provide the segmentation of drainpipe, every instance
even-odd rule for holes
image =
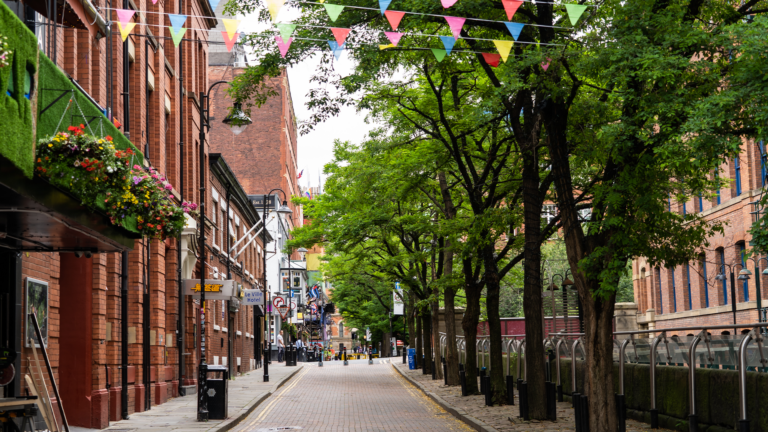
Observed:
[[[178,311],[177,334],[178,366],[178,376],[179,396],[186,396],[183,384],[185,376],[185,361],[184,357],[185,345],[185,299],[183,290],[182,257],[182,242],[180,238],[177,241],[177,263],[178,285]],[[180,43],[178,47],[179,73],[179,97],[180,109],[179,120],[180,130],[179,153],[180,169],[179,174],[180,186],[179,184],[180,202],[184,202],[185,179],[184,172],[184,109],[185,101],[182,93],[183,79],[183,64],[182,49],[183,45]],[[179,0],[179,14],[182,10],[182,0]]]
[[[230,380],[234,375],[232,366],[234,353],[233,344],[235,337],[233,336],[234,330],[234,320],[229,309],[231,302],[226,300],[228,335],[227,353],[229,358],[227,367],[228,367]],[[231,254],[231,236],[229,230],[229,219],[231,191],[231,184],[227,183],[227,194],[226,198],[227,204],[227,209],[225,217],[226,231],[227,238],[226,247],[227,279],[232,280],[231,264],[230,260]],[[233,218],[235,213],[232,210]]]
[[[122,419],[128,419],[128,378],[127,374],[128,368],[128,325],[127,321],[128,315],[128,252],[124,251],[121,254],[122,263],[121,264],[121,357],[121,403]]]
[[[145,289],[143,301],[143,327],[144,329],[142,338],[143,340],[143,370],[145,401],[145,410],[151,410],[151,365],[150,342],[149,338],[150,334],[150,289],[151,279],[149,275],[150,268],[151,238],[146,238],[145,255],[146,253],[144,274],[145,282]]]
[[[129,41],[127,37],[123,44],[123,105],[124,109],[123,116],[124,135],[130,140],[130,104],[129,95],[130,91],[129,78],[129,60],[128,47]],[[123,0],[123,9],[129,9],[129,0]]]

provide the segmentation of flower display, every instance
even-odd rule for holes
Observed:
[[[161,173],[150,167],[146,169],[134,163],[135,155],[132,149],[116,150],[111,137],[96,138],[84,133],[84,125],[68,127],[68,133],[60,132],[52,137],[42,139],[38,145],[35,172],[53,184],[78,196],[85,206],[106,211],[112,224],[137,230],[144,235],[161,238],[178,237],[185,224],[184,214],[196,214],[197,204],[185,202],[178,205],[170,193],[174,188]]]
[[[8,66],[10,63],[10,53],[11,53],[7,38],[8,37],[0,35],[0,68]]]

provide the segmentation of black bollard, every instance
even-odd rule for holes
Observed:
[[[750,430],[750,420],[739,420],[738,429],[739,432],[749,432]]]
[[[444,361],[442,366],[443,368],[444,381],[444,385],[448,385],[447,369],[447,365]]]
[[[425,356],[422,356],[422,374],[425,375],[427,374],[426,361]]]
[[[658,410],[656,409],[651,409],[650,412],[650,419],[651,417],[650,427],[653,429],[658,429],[659,427],[658,414]]]
[[[585,394],[580,396],[581,400],[581,415],[582,431],[586,432],[590,430],[589,427],[589,411],[588,398]]]
[[[518,378],[517,381],[517,386],[518,392],[520,391],[521,387],[521,385],[523,381],[522,379]]]
[[[479,370],[480,384],[480,390],[482,394],[485,394],[485,382],[484,378],[486,375],[486,370],[487,369],[483,368]]]
[[[492,392],[490,380],[492,378],[489,376],[485,376],[481,379],[485,381],[485,405],[488,406],[493,406],[492,397]]]
[[[587,431],[582,431],[581,422],[581,395],[578,393],[572,393],[572,399],[574,410],[575,432],[589,432]]]
[[[407,363],[406,358],[407,353],[405,352],[407,351],[404,347],[403,349],[402,360],[402,364],[406,364]]]
[[[459,372],[460,381],[461,391],[462,396],[467,396],[466,379],[466,372],[465,372],[462,367]]]
[[[621,395],[617,394],[615,398],[616,399],[617,419],[618,428],[618,432],[626,432],[626,416],[625,395]]]
[[[529,413],[529,404],[527,390],[527,381],[523,381],[520,385],[519,395],[520,403],[519,405],[521,416],[525,422],[530,420]]]
[[[557,420],[556,407],[556,397],[555,384],[551,382],[545,382],[546,390],[547,412],[547,419],[553,422]]]
[[[459,363],[459,371],[463,371],[465,370],[464,365],[463,363]]]
[[[434,360],[432,360],[431,366],[432,380],[436,380],[437,379],[436,374],[436,365]]]
[[[689,415],[689,432],[697,432],[699,431],[698,426],[698,421],[696,413],[691,415]],[[624,430],[620,430],[620,432],[624,432],[625,428]]]
[[[562,402],[564,401],[563,394],[563,387],[562,385],[558,385],[556,386],[557,394],[557,400],[558,402]]]
[[[507,401],[508,405],[514,405],[514,378],[512,375],[508,375],[506,378],[507,394]]]

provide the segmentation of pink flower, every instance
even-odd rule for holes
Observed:
[[[184,207],[183,210],[185,213],[189,213],[190,211],[191,210],[187,207]]]
[[[134,165],[133,168],[135,170],[141,170],[141,167],[138,165]]]
[[[198,207],[199,206],[195,203],[191,203],[190,207],[192,210],[196,210]]]
[[[173,189],[173,186],[170,184],[166,184],[165,187],[166,190],[170,190],[169,191]]]

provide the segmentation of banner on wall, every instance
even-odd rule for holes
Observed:
[[[395,290],[393,293],[393,305],[394,303],[393,312],[394,315],[404,315],[404,303],[402,299],[404,294],[400,286],[399,282],[395,282]]]

